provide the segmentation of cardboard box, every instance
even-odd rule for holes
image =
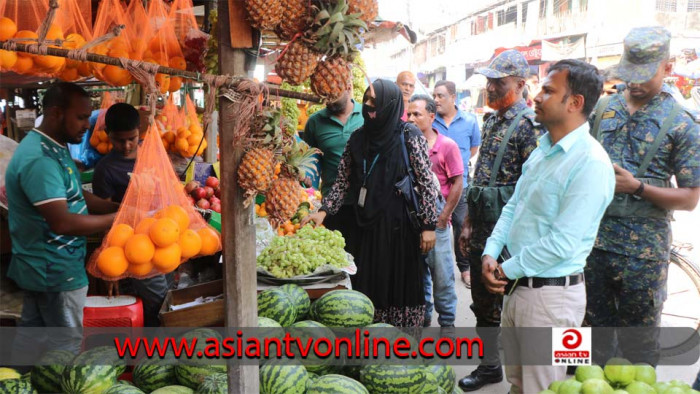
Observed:
[[[186,308],[174,311],[170,311],[170,305],[179,305],[191,302],[200,297],[204,297],[217,296],[223,294],[223,280],[217,280],[182,289],[174,290],[170,290],[167,294],[159,314],[162,326],[167,327],[217,327],[224,326],[225,319],[224,310],[224,299],[215,300],[215,301]]]

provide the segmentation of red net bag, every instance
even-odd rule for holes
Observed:
[[[154,33],[153,37],[149,40],[148,49],[144,55],[144,60],[149,62],[182,70],[186,70],[186,62],[183,56],[175,31],[173,22],[169,19],[169,12],[162,0],[154,0],[150,2],[148,10],[148,18],[152,25]],[[183,81],[181,77],[162,74],[156,74],[156,82],[159,87],[161,94],[178,91],[181,86]]]
[[[84,47],[87,43],[93,39],[92,35],[91,20],[91,5],[90,0],[59,0],[59,8],[54,19],[54,25],[60,28],[60,32],[66,37],[61,46],[63,49],[79,49]],[[65,66],[61,72],[54,75],[65,81],[76,81],[91,76],[89,63],[65,58]]]
[[[115,102],[109,92],[104,92],[103,95],[97,120],[95,126],[89,139],[90,145],[100,154],[104,155],[110,152],[113,146],[112,145],[105,130],[105,116],[107,111]]]
[[[93,30],[94,37],[99,38],[113,31],[116,26],[122,25],[127,26],[128,21],[126,15],[126,10],[123,4],[118,0],[102,0],[99,6]],[[118,36],[101,43],[89,49],[90,53],[115,57],[131,58],[132,42],[128,29],[124,29]],[[90,65],[92,73],[96,78],[105,82],[113,86],[124,86],[132,83],[132,75],[126,70],[117,66],[91,62]]]
[[[129,185],[113,226],[100,247],[92,254],[88,263],[88,271],[94,276],[109,280],[117,280],[125,277],[146,278],[173,271],[182,263],[193,257],[211,255],[221,250],[221,242],[219,233],[208,225],[200,215],[194,210],[185,193],[182,185],[175,174],[160,139],[160,134],[155,125],[151,125],[138,155]]]
[[[179,132],[178,135],[179,138],[185,138],[187,142],[187,149],[184,148],[184,142],[180,142],[177,147],[177,153],[186,158],[190,158],[195,155],[202,155],[207,146],[207,142],[204,136],[204,132],[197,114],[195,105],[188,95],[186,96],[185,103],[182,107],[180,117],[184,122],[180,131],[185,136],[181,137]]]
[[[126,15],[129,22],[127,26],[127,33],[130,38],[131,36],[131,47],[130,58],[134,60],[143,60],[144,55],[148,48],[148,44],[154,33],[151,24],[148,19],[148,15],[141,1],[131,1],[131,2],[126,10]]]
[[[161,136],[162,141],[165,148],[168,152],[176,151],[175,147],[178,133],[180,128],[184,125],[184,121],[181,117],[179,109],[174,103],[172,94],[167,100],[165,105],[156,118],[160,128],[163,132]]]
[[[205,72],[206,67],[204,61],[208,46],[209,34],[205,33],[199,29],[194,12],[192,0],[173,0],[170,11],[170,18],[173,22],[177,37],[183,52],[184,57],[187,62],[187,69],[191,71],[201,72]]]
[[[30,44],[36,44],[38,40],[37,30],[41,25],[45,15],[48,11],[48,1],[38,0],[6,0],[0,7],[3,16],[0,22],[0,36],[3,40],[14,39],[21,43]],[[16,52],[4,51],[0,53],[1,70],[5,71],[9,70],[20,74],[29,75],[43,75],[37,71],[39,66],[35,65],[36,55],[22,52]]]

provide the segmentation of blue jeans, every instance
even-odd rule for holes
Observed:
[[[13,346],[12,354],[13,360],[25,365],[30,364],[30,361],[41,355],[34,352],[44,346],[49,350],[67,350],[76,354],[80,351],[82,342],[83,310],[86,300],[88,287],[86,286],[75,290],[59,292],[39,292],[24,290],[24,295],[22,312]],[[59,334],[55,331],[47,330],[37,338],[37,331],[31,331],[21,330],[25,327],[61,327],[76,328],[76,330],[63,331]],[[35,349],[29,352],[28,349]]]
[[[439,315],[438,320],[440,326],[449,326],[454,324],[456,314],[457,298],[455,288],[454,270],[455,258],[453,247],[452,230],[449,225],[444,229],[436,229],[436,243],[434,248],[426,255],[424,255],[424,271],[425,269],[424,289],[426,304],[424,317],[428,323],[431,321],[433,308],[432,297],[434,294],[434,305]]]

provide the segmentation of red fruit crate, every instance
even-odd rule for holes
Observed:
[[[139,298],[131,296],[118,296],[109,298],[102,296],[88,296],[84,310],[83,323],[84,327],[143,327],[143,307],[142,302]]]

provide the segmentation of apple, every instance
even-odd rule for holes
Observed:
[[[214,190],[213,188],[209,186],[205,186],[204,189],[206,193],[206,198],[211,198],[213,195],[214,197]]]
[[[221,200],[215,196],[213,196],[209,198],[210,203],[214,204],[215,203],[219,203],[220,205],[221,201]]]
[[[193,180],[193,181],[188,182],[185,187],[185,191],[189,194],[191,194],[194,189],[201,186],[199,183],[199,182]]]
[[[193,190],[191,195],[195,200],[199,200],[203,199],[207,197],[207,191],[202,187],[198,187]]]
[[[211,204],[211,209],[216,212],[219,213],[221,213],[221,206],[219,202],[216,202]]]
[[[210,209],[211,205],[208,200],[207,200],[203,198],[199,200],[198,200],[196,204],[198,208],[206,210],[206,209]]]
[[[205,182],[205,186],[208,186],[214,189],[216,189],[219,185],[219,179],[218,179],[215,177],[211,176],[207,178]]]

